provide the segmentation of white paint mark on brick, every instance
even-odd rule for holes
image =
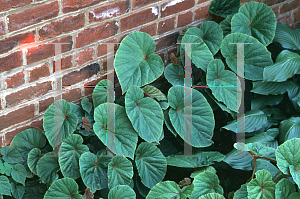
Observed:
[[[162,26],[164,26],[165,22],[163,22]]]
[[[113,17],[116,13],[116,16],[120,14],[120,8],[118,7],[116,8],[112,8],[104,11],[98,14],[97,15],[94,11],[90,11],[96,19],[102,18],[103,19]]]
[[[117,21],[116,20],[115,25],[119,27],[119,25]]]
[[[156,15],[158,15],[158,7],[152,7],[152,13]]]
[[[174,0],[170,2],[162,7],[162,11],[164,11],[167,7],[175,5],[178,3],[185,1],[183,0]]]

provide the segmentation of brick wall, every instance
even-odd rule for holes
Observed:
[[[9,144],[14,135],[30,127],[37,127],[42,129],[42,118],[45,111],[54,101],[54,97],[62,94],[62,99],[79,104],[82,98],[87,97],[91,100],[92,88],[85,88],[84,85],[96,85],[101,79],[106,78],[106,45],[99,42],[120,42],[128,34],[135,31],[142,31],[152,35],[156,43],[156,53],[160,55],[166,64],[170,61],[169,56],[171,52],[176,52],[175,42],[180,30],[189,25],[200,25],[207,20],[212,20],[212,16],[208,15],[208,10],[211,0],[119,0],[113,1],[95,0],[0,0],[0,147]],[[279,21],[287,23],[293,28],[300,28],[300,0],[261,0],[273,9]],[[64,88],[58,93],[55,88],[57,73],[54,73],[54,47],[53,42],[68,43],[62,46],[62,70],[58,72],[62,78],[62,85],[71,85]],[[120,94],[120,88],[117,83],[116,89],[117,95]],[[249,1],[242,0],[242,4]]]

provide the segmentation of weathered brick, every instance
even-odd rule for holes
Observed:
[[[83,8],[94,5],[102,1],[106,1],[104,0],[64,0],[63,3],[63,13],[66,13],[78,10],[82,8]]]
[[[6,38],[6,39],[0,41],[0,54],[3,53],[5,53],[17,46],[21,44],[31,43],[34,42],[35,39],[34,38],[35,31],[30,31],[32,32],[29,32],[21,34]]]
[[[49,106],[53,103],[54,103],[54,97],[50,97],[50,98],[45,99],[41,101],[39,101],[39,113],[41,113],[47,110]]]
[[[76,53],[75,58],[75,66],[79,66],[93,59],[93,54],[94,50],[93,48],[89,48],[87,49],[86,49],[80,52]]]
[[[20,72],[14,75],[9,78],[8,77],[5,81],[7,84],[7,88],[15,88],[25,83],[24,77],[24,73],[22,72]]]
[[[97,48],[97,56],[100,57],[107,54],[107,44],[99,44]],[[118,40],[114,39],[106,42],[104,43],[117,43],[117,41]],[[115,47],[117,44],[114,44]]]
[[[27,26],[41,22],[43,20],[51,19],[52,18],[58,16],[59,10],[58,1],[55,1],[48,4],[41,5],[33,8],[32,9],[28,9],[20,13],[14,14],[8,16],[9,21],[8,25],[9,31],[12,31],[20,29]]]
[[[155,40],[156,46],[155,52],[156,51],[158,51],[162,49],[170,46],[174,44],[177,40],[177,38],[179,34],[178,30],[177,32],[175,32]]]
[[[161,58],[164,64],[165,64],[165,59],[164,52],[162,52],[158,54]]]
[[[61,64],[63,70],[64,69],[65,69],[73,67],[72,66],[72,55],[69,56],[64,58],[62,58],[62,66]]]
[[[53,44],[42,44],[42,45],[35,47],[29,48],[27,54],[27,63],[29,64],[54,56],[55,52],[55,45]],[[57,40],[53,41],[53,43],[70,43],[68,44],[62,44],[61,47],[61,51],[62,53],[68,51],[72,49],[72,44],[73,44],[71,35],[67,37]]]
[[[300,21],[300,10],[298,10],[294,12],[294,22]]]
[[[44,26],[39,30],[40,40],[45,40],[43,39],[54,37],[63,33],[65,33],[69,32],[73,30],[76,30],[83,27],[84,25],[84,14],[78,14],[77,16],[73,16],[67,17],[63,19],[53,22]]]
[[[69,90],[63,93],[62,95],[62,99],[67,100],[65,101],[71,102],[75,101],[81,98],[81,90],[80,88],[76,88],[76,89]]]
[[[291,1],[282,5],[282,7],[280,9],[280,14],[282,14],[294,9],[300,7],[300,1],[298,0],[294,0],[292,1]]]
[[[133,6],[132,4],[133,11],[134,10],[147,5],[151,3],[154,3],[160,0],[133,0],[132,2]]]
[[[158,23],[158,34],[162,34],[163,33],[174,29],[175,25],[175,17],[171,17],[173,18],[167,19]]]
[[[193,0],[186,0],[182,1],[172,0],[172,1],[162,4],[161,9],[161,16],[163,17],[174,14],[180,12],[184,10],[187,10],[195,6],[195,1]]]
[[[18,7],[26,5],[32,2],[32,0],[17,0],[19,1],[13,0],[0,0],[0,12],[9,10],[9,9]]]
[[[209,13],[209,5],[206,6],[202,7],[201,7],[195,10],[195,15],[194,20],[198,20],[206,17]]]
[[[279,6],[276,6],[272,8],[273,11],[276,17],[279,15]]]
[[[207,0],[198,0],[197,3],[198,4],[199,4],[209,1]]]
[[[279,18],[276,19],[277,22],[282,22],[288,24],[292,23],[291,22],[291,15],[292,14],[288,13],[284,15],[279,17]]]
[[[2,108],[1,101],[2,101],[0,97],[0,110],[2,110]],[[0,144],[0,146],[1,146],[1,145]]]
[[[6,34],[5,33],[5,25],[3,21],[0,21],[0,35]]]
[[[7,71],[20,66],[22,65],[22,52],[20,51],[16,51],[18,52],[15,52],[5,57],[1,58],[0,59],[0,72],[3,71]]]
[[[299,21],[295,23],[290,26],[291,29],[300,29],[300,21]]]
[[[97,84],[97,83],[103,79],[106,79],[107,77],[107,75],[103,76],[102,75],[99,79],[89,82],[85,83],[84,90],[85,96],[90,95],[93,93],[94,88]]]
[[[156,23],[154,23],[150,25],[142,28],[141,27],[140,31],[143,32],[147,33],[152,36],[156,35],[156,25],[157,27]]]
[[[91,22],[96,21],[100,21],[121,15],[129,11],[130,7],[130,1],[128,0],[124,1],[119,1],[115,3],[103,6],[100,7],[89,11],[89,21]]]
[[[31,70],[28,70],[29,76],[29,82],[32,82],[37,80],[43,77],[48,77],[50,75],[49,66],[48,68],[47,64],[43,64],[41,67],[35,68]]]
[[[116,25],[116,21],[112,21],[105,24],[100,25],[96,27],[87,29],[80,32],[76,38],[76,48],[78,48],[85,45],[110,37],[116,34],[118,30],[118,26]]]
[[[0,131],[13,125],[18,124],[25,121],[30,119],[34,117],[34,111],[35,109],[34,104],[30,104],[30,105],[24,107],[17,110],[11,112],[5,115],[0,116]]]
[[[95,63],[87,66],[78,71],[74,71],[70,73],[63,76],[62,79],[62,85],[73,85],[84,80],[85,79],[92,77],[95,73],[96,75],[100,69],[100,68],[99,64]]]
[[[32,86],[16,92],[6,96],[6,102],[7,107],[15,105],[38,97],[43,95],[52,90],[51,82],[49,81],[47,82],[40,83],[35,86]]]
[[[158,18],[158,8],[156,7],[154,8],[150,8],[134,14],[127,17],[121,19],[120,21],[121,25],[120,30],[123,31],[142,25],[149,22],[153,21]],[[156,11],[153,11],[154,10]]]
[[[189,12],[182,14],[178,16],[177,27],[180,27],[185,26],[191,23],[192,21],[193,14],[192,12]]]
[[[286,0],[263,0],[263,3],[268,5],[269,6],[270,6],[281,3],[282,2]]]

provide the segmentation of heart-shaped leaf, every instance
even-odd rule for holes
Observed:
[[[203,166],[205,167],[201,167],[199,168],[190,175],[191,178],[196,178],[194,177],[201,173],[205,171],[209,171],[215,173],[216,175],[216,171],[217,172],[213,166]]]
[[[83,139],[80,135],[72,134],[62,143],[61,148],[61,155],[58,160],[60,165],[61,171],[64,177],[68,177],[74,179],[76,179],[80,177],[79,164],[79,159],[82,154],[89,151],[88,147],[87,146],[82,144],[83,143]]]
[[[26,175],[27,173],[25,167],[21,164],[17,164],[13,166],[13,169],[11,173],[12,178],[17,182],[23,184],[25,186]]]
[[[233,15],[229,15],[222,21],[221,21],[219,25],[221,26],[223,33],[223,37],[224,37],[231,33],[231,22]]]
[[[43,118],[43,127],[45,131],[45,134],[49,142],[49,143],[53,148],[53,149],[63,141],[70,135],[74,132],[78,121],[78,116],[74,113],[71,112],[71,107],[70,103],[63,99],[61,99],[51,104],[47,110],[45,112]]]
[[[291,118],[284,120],[280,122],[279,131],[280,131],[279,138],[279,144],[281,144],[288,140],[289,140],[296,137],[296,138],[300,138],[299,127],[300,129],[300,117],[291,117]]]
[[[96,86],[94,90],[93,91],[92,96],[94,107],[95,108],[101,104],[107,102],[107,93],[109,93],[109,97],[110,96],[112,100],[114,97],[114,93],[110,93],[109,92],[113,86],[112,82],[110,80],[104,79],[100,81],[99,81]]]
[[[238,189],[234,194],[234,195],[233,199],[248,199],[247,184],[244,184],[240,186],[242,187]]]
[[[182,67],[178,64],[174,65],[172,62],[171,64],[167,65],[164,72],[164,75],[168,82],[174,86],[175,85],[180,85],[184,86],[184,72]]]
[[[260,170],[255,173],[256,177],[256,178],[251,180],[247,185],[248,197],[250,199],[255,199],[259,197],[260,198],[264,199],[275,198],[275,186],[276,184],[272,181],[272,177],[270,173],[268,171],[264,170]]]
[[[108,195],[108,199],[132,199],[136,198],[136,195],[134,191],[129,186],[125,185],[120,185],[116,186],[112,189],[110,190]]]
[[[169,89],[168,96],[168,101],[171,107],[169,111],[169,116],[172,124],[174,128],[183,140],[184,138],[184,134],[189,133],[192,137],[192,143],[187,143],[195,147],[205,147],[210,146],[213,142],[211,139],[213,135],[214,124],[215,125],[213,112],[209,104],[206,99],[198,90],[192,89],[192,102],[191,106],[192,114],[192,121],[187,120],[184,115],[184,107],[189,105],[184,105],[184,97],[185,93],[184,88],[185,87],[177,85]],[[184,130],[184,126],[189,125],[187,133]]]
[[[17,183],[15,182],[11,182],[11,190],[12,194],[14,197],[14,198],[18,199],[22,199],[25,192],[25,186]]]
[[[115,122],[114,131],[114,137],[115,151],[116,155],[124,155],[125,157],[129,157],[133,159],[138,139],[138,135],[132,126],[132,125],[126,114],[125,108],[117,104],[113,104],[109,103],[108,109],[110,106],[115,112],[114,118],[111,119]],[[107,131],[113,132],[113,129],[107,129],[107,103],[105,103],[100,105],[95,109],[94,114],[95,119],[94,130],[98,138],[107,146]],[[108,146],[111,150],[110,146]]]
[[[3,160],[8,163],[13,164],[21,162],[23,162],[23,160],[21,154],[12,146],[5,146],[1,148],[1,153],[3,156]]]
[[[285,178],[283,178],[283,179],[279,181],[276,185],[275,194],[277,199],[278,198],[291,198],[289,197],[293,192],[297,192],[296,191],[295,185],[292,182]]]
[[[132,86],[127,92],[125,96],[125,106],[127,115],[131,122],[133,127],[138,133],[141,138],[148,142],[152,142],[159,141],[160,136],[163,129],[163,125],[164,119],[162,110],[160,106],[157,101],[148,97],[144,98],[143,90],[136,86]]]
[[[173,126],[170,120],[169,114],[169,110],[165,110],[167,111],[164,111],[164,120],[167,127],[172,134],[176,137],[177,135],[176,131]]]
[[[270,7],[263,3],[256,2],[252,1],[254,2],[245,3],[245,4],[239,8],[239,13],[235,14],[232,19],[231,24],[232,33],[243,33],[254,37],[259,40],[262,44],[266,46],[270,44],[275,36],[276,24],[276,17],[274,13]]]
[[[142,183],[147,187],[151,189],[156,184],[162,181],[166,173],[167,169],[167,163],[166,159],[161,152],[154,144],[145,142],[142,142],[138,147],[136,151],[136,156],[135,161],[138,171],[139,175],[141,178]]]
[[[48,187],[49,186],[60,177],[58,175],[57,173],[60,168],[59,165],[58,161],[58,157],[53,153],[55,152],[48,152],[50,153],[46,153],[43,157],[41,157],[37,164],[37,174],[40,178],[40,179],[43,183],[47,183]]]
[[[247,151],[251,151],[256,155],[258,155],[262,157],[268,157],[273,159],[277,159],[275,157],[275,149],[270,147],[264,146],[263,144],[259,143],[252,143],[246,144],[238,142],[239,143],[235,143],[234,146],[237,149]]]
[[[229,15],[232,15],[238,12],[240,5],[241,1],[239,0],[213,0],[209,8],[209,12],[213,14],[221,16],[225,18]]]
[[[206,80],[208,85],[216,99],[222,102],[231,110],[237,112],[241,103],[242,91],[240,82],[232,71],[226,70],[224,65],[222,61],[218,59],[213,59],[208,66],[207,72],[207,76]]]
[[[5,195],[7,195],[11,196],[11,186],[9,182],[9,180],[6,176],[2,175],[0,175],[0,194]]]
[[[222,29],[219,24],[213,21],[207,21],[203,23],[202,23],[200,27],[200,31],[201,30],[203,34],[201,37],[201,38],[205,43],[208,47],[213,55],[214,55],[218,52],[220,47],[222,43],[223,38],[223,34]]]
[[[28,166],[32,173],[37,174],[37,164],[39,160],[42,156],[41,150],[37,148],[33,148],[28,154],[28,156],[27,160]]]
[[[83,98],[81,102],[81,105],[84,110],[89,113],[90,113],[90,112],[92,109],[92,103],[88,101],[90,100],[87,98]]]
[[[75,180],[70,178],[63,178],[54,182],[47,191],[44,197],[44,199],[62,198],[75,199],[83,199],[82,195],[78,194],[78,186]]]
[[[151,98],[156,99],[159,101],[167,101],[167,99],[164,93],[162,93],[159,89],[155,87],[150,85],[146,85],[146,86],[142,88],[143,91],[151,97]]]
[[[278,22],[276,28],[275,36],[273,42],[277,42],[281,44],[284,48],[295,50],[300,50],[300,31],[295,30],[291,29],[288,25],[282,22]]]
[[[162,60],[160,56],[156,54],[153,54],[155,50],[155,42],[152,37],[148,34],[143,32],[133,32],[126,36],[122,41],[118,50],[115,55],[114,64],[115,70],[119,80],[123,95],[132,85],[143,86],[152,82],[162,75],[164,69],[164,65]]]

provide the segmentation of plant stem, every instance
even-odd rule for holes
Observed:
[[[274,176],[272,180],[274,181],[277,176],[277,175],[281,173],[280,169],[275,176]]]
[[[185,53],[184,51],[184,53],[180,55],[177,59],[180,59]]]
[[[85,140],[89,138],[94,135],[95,135],[95,132],[91,134],[85,138],[83,139]]]
[[[275,183],[279,182],[282,178],[289,177],[293,177],[290,175],[282,174],[284,175],[281,175],[275,179],[274,178],[274,183]]]

